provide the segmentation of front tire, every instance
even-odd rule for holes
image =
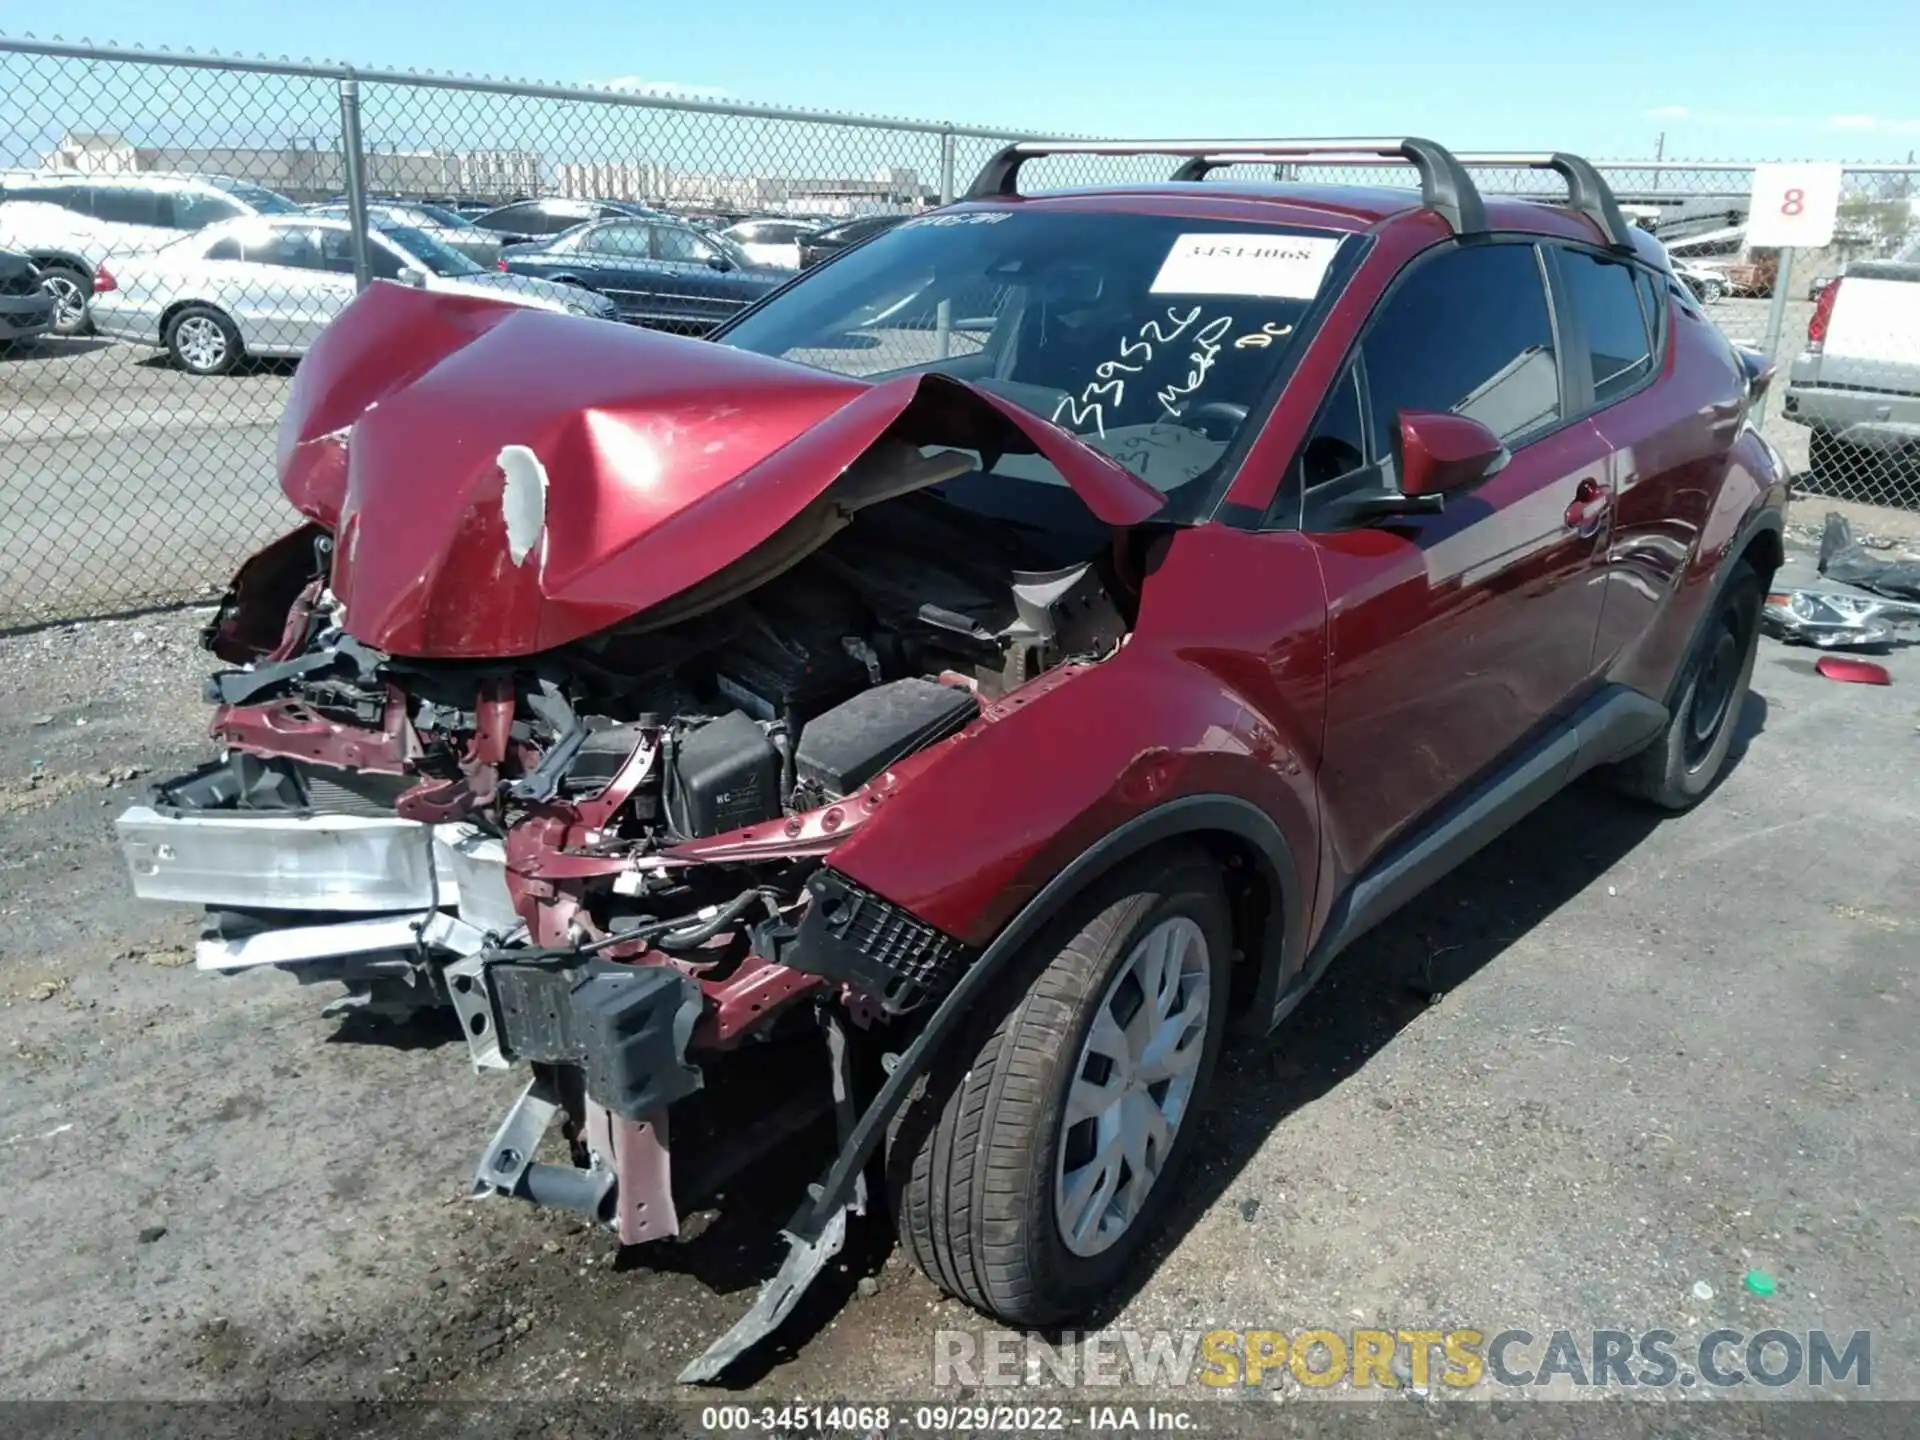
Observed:
[[[1701,298],[1704,304],[1718,301],[1726,295],[1726,286],[1722,282],[1715,280],[1707,280],[1702,283]]]
[[[1680,812],[1690,808],[1705,796],[1723,771],[1748,690],[1755,660],[1765,585],[1760,573],[1743,558],[1723,589],[1712,615],[1689,656],[1667,727],[1647,748],[1602,774],[1619,791],[1667,811]]]
[[[902,1247],[940,1288],[1008,1324],[1040,1325],[1083,1314],[1107,1294],[1156,1227],[1196,1132],[1192,1114],[1204,1095],[1225,1031],[1232,936],[1228,905],[1216,866],[1195,849],[1146,856],[1098,883],[1041,934],[1013,965],[1002,1006],[988,1010],[935,1068],[924,1094],[904,1112],[890,1141],[887,1173]]]
[[[194,375],[215,376],[229,373],[244,354],[241,338],[231,319],[222,312],[210,306],[194,304],[184,307],[169,320],[165,335],[166,345],[176,365]]]

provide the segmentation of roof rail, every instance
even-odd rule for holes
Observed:
[[[1202,179],[1209,169],[1250,159],[1300,163],[1336,163],[1356,157],[1397,158],[1413,165],[1420,177],[1423,205],[1441,215],[1457,234],[1473,233],[1486,229],[1484,207],[1470,176],[1452,154],[1431,140],[1405,138],[1319,139],[1091,141],[1025,141],[1006,146],[984,166],[967,193],[968,200],[1015,197],[1019,168],[1030,159],[1063,154],[1119,156],[1169,155],[1190,157],[1175,175],[1177,179]]]
[[[1592,164],[1582,157],[1564,152],[1471,152],[1457,157],[1462,164],[1487,167],[1513,167],[1554,170],[1567,182],[1570,208],[1595,223],[1611,247],[1631,253],[1634,249],[1631,223],[1625,218],[1609,186]]]

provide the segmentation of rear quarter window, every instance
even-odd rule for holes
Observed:
[[[1646,296],[1635,266],[1573,249],[1560,249],[1556,258],[1566,293],[1579,322],[1589,363],[1595,405],[1608,405],[1637,389],[1652,371],[1653,360]]]

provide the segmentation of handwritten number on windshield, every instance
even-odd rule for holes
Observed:
[[[1094,377],[1077,396],[1063,396],[1050,418],[1055,422],[1084,428],[1090,421],[1101,439],[1106,438],[1105,420],[1108,407],[1118,410],[1125,401],[1127,377],[1144,371],[1154,360],[1159,346],[1175,344],[1201,320],[1202,307],[1196,306],[1184,314],[1169,306],[1164,319],[1147,320],[1134,334],[1121,338],[1118,358],[1095,365]],[[1232,316],[1219,316],[1194,331],[1187,375],[1182,384],[1163,386],[1154,396],[1167,415],[1179,415],[1179,403],[1199,388],[1211,371],[1235,321]]]
[[[1199,320],[1203,309],[1197,305],[1182,317],[1174,306],[1167,309],[1164,322],[1158,319],[1146,321],[1134,334],[1121,339],[1119,358],[1095,365],[1095,377],[1077,397],[1063,396],[1050,419],[1079,428],[1091,421],[1099,436],[1104,439],[1106,406],[1118,409],[1124,404],[1126,375],[1141,373],[1154,358],[1156,346],[1175,342]]]

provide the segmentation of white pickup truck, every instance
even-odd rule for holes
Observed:
[[[1902,451],[1920,452],[1920,241],[1913,241],[1892,260],[1856,261],[1820,292],[1809,324],[1806,348],[1793,363],[1782,409],[1786,418],[1810,426],[1810,467],[1816,472],[1836,473],[1891,464]]]

